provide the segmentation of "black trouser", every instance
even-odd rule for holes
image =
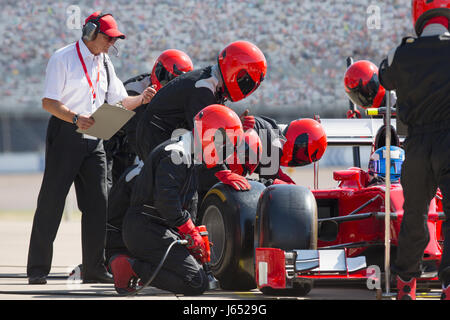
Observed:
[[[429,235],[427,223],[429,205],[439,187],[443,196],[443,206],[446,217],[442,230],[445,238],[443,253],[439,269],[439,276],[442,282],[446,283],[450,282],[450,130],[427,133],[414,132],[408,136],[405,142],[405,160],[402,166],[401,182],[404,194],[404,214],[399,235],[397,257],[392,270],[405,279],[420,276],[420,264],[425,249],[429,241]]]
[[[175,240],[179,239],[176,233],[163,225],[152,222],[151,218],[142,214],[128,211],[126,215],[123,224],[123,238],[127,247],[135,259],[132,266],[137,275],[145,282],[149,280],[156,268],[159,264],[170,244]],[[203,293],[207,289],[208,281],[205,272],[195,259],[184,246],[174,244],[163,266],[150,285],[164,290],[187,295],[198,295]]]
[[[107,230],[105,252],[106,260],[109,264],[111,257],[120,254],[131,256],[123,241],[122,232],[122,228],[123,220],[127,211],[130,206],[131,191],[137,178],[135,177],[129,181],[126,180],[127,176],[131,170],[137,168],[137,164],[126,169],[121,177],[113,186],[109,193],[108,200]]]
[[[132,152],[126,141],[127,138],[123,137],[117,137],[113,136],[110,140],[104,142],[103,144],[106,152],[107,168],[108,194],[110,192],[113,185],[118,182],[118,181],[125,170],[134,164],[136,156],[136,153]]]
[[[45,170],[34,217],[28,256],[27,273],[29,277],[47,276],[50,271],[53,252],[53,245],[62,216],[66,198],[72,184],[75,184],[78,207],[82,213],[82,251],[83,277],[104,271],[104,249],[106,229],[107,198],[106,175],[106,160],[102,140],[83,139],[81,134],[76,132],[76,126],[52,116],[49,121],[46,139]]]

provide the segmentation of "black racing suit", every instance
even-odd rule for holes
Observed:
[[[439,269],[439,277],[443,283],[449,284],[450,278],[450,121],[450,33],[416,38],[404,38],[400,46],[381,62],[379,73],[381,84],[388,90],[396,90],[397,98],[397,111],[401,121],[407,125],[408,133],[404,144],[405,152],[405,160],[402,166],[401,181],[404,194],[404,214],[398,241],[397,257],[392,268],[394,272],[405,280],[420,275],[420,265],[424,251],[429,241],[429,235],[427,225],[427,215],[430,202],[436,194],[437,186],[441,189],[443,197],[443,206],[446,218],[443,228],[445,242]]]
[[[282,144],[286,139],[283,134],[276,121],[268,117],[262,116],[255,116],[255,124],[253,128],[257,133],[261,140],[263,147],[263,152],[259,164],[254,172],[258,174],[261,182],[266,184],[269,184],[279,177],[280,162],[282,154]]]
[[[207,106],[213,104],[223,104],[224,100],[218,90],[220,84],[217,66],[205,68],[189,72],[181,75],[171,81],[161,88],[150,102],[138,124],[136,133],[137,151],[139,158],[145,160],[147,156],[156,146],[170,138],[175,129],[182,129],[193,130],[193,119],[198,112]]]
[[[117,182],[124,171],[129,167],[133,165],[137,154],[136,149],[136,129],[138,121],[142,116],[148,104],[143,104],[133,110],[135,114],[120,130],[107,141],[104,144],[107,157],[108,167],[108,174],[109,186],[113,185]],[[129,79],[123,82],[129,96],[136,96],[142,93],[147,87],[151,86],[150,73],[145,73]]]
[[[130,205],[130,201],[131,195],[136,179],[142,168],[143,163],[141,160],[139,163],[128,167],[112,187],[109,194],[108,201],[108,207],[105,254],[106,260],[109,264],[110,260],[114,255],[123,254],[131,256],[123,241],[122,232],[122,226],[124,217]]]
[[[136,274],[145,282],[151,277],[171,243],[179,238],[176,228],[185,223],[196,211],[196,201],[197,177],[190,148],[183,148],[182,144],[186,135],[179,138],[179,142],[169,140],[156,147],[146,159],[139,175],[137,176],[131,197],[131,203],[123,222],[123,239],[134,260],[132,267]],[[176,293],[194,295],[203,293],[208,285],[206,274],[195,259],[184,246],[175,245],[169,254],[162,268],[151,284],[158,288]]]

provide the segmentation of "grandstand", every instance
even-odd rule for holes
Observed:
[[[149,72],[157,56],[165,49],[175,48],[188,52],[196,68],[214,64],[217,55],[223,47],[234,40],[245,39],[258,45],[266,56],[268,63],[267,77],[259,89],[245,101],[228,105],[238,111],[248,108],[254,113],[266,114],[275,118],[279,121],[318,114],[322,117],[344,117],[348,104],[342,85],[342,78],[346,68],[346,56],[353,56],[355,60],[368,59],[378,65],[383,56],[400,42],[401,38],[413,32],[410,20],[410,2],[403,0],[378,1],[372,0],[168,0],[106,1],[102,0],[60,1],[38,0],[2,0],[2,9],[0,13],[1,49],[0,62],[0,152],[43,152],[48,113],[44,112],[41,107],[43,80],[48,59],[55,50],[79,39],[84,18],[97,9],[112,13],[127,36],[126,40],[118,40],[119,57],[112,57],[118,76],[123,80],[143,72]],[[379,10],[379,25],[373,28],[366,23],[372,14],[368,6],[376,6]],[[79,8],[79,18],[77,22],[77,11],[73,9]]]

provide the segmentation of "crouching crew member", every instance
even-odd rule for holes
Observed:
[[[225,99],[235,102],[242,100],[251,94],[259,87],[265,76],[267,67],[266,60],[260,49],[252,43],[244,41],[237,41],[230,44],[222,50],[218,57],[217,64],[193,71],[178,77],[162,88],[151,102],[139,122],[136,130],[137,150],[139,158],[145,160],[149,153],[159,144],[170,138],[174,130],[182,128],[189,130],[193,130],[193,118],[203,108],[212,104],[223,104]],[[212,183],[216,183],[218,179],[214,175],[217,171],[204,168],[198,169],[199,181],[199,193],[205,194]],[[251,187],[243,177],[227,171],[222,168],[219,178],[223,183],[235,186],[237,185],[229,182],[241,179],[244,189],[237,190],[247,190]]]
[[[155,62],[151,73],[145,73],[129,79],[124,82],[125,88],[129,96],[137,96],[147,88],[151,88],[156,92],[170,81],[182,74],[189,72],[193,70],[193,64],[190,58],[185,52],[174,49],[169,49],[162,52]],[[137,153],[136,140],[136,127],[145,110],[149,104],[145,103],[134,109],[136,113],[112,138],[105,143],[105,147],[108,163],[108,178],[110,186],[115,184],[126,169],[135,163]]]
[[[221,105],[211,105],[200,111],[194,118],[194,130],[178,137],[176,141],[168,140],[154,149],[146,159],[140,173],[137,177],[131,197],[131,204],[123,222],[123,240],[132,257],[120,256],[112,259],[111,268],[114,278],[116,290],[120,293],[126,293],[135,290],[130,284],[133,278],[140,278],[144,283],[150,279],[170,244],[177,239],[192,239],[187,247],[175,245],[151,285],[168,291],[190,295],[202,294],[208,286],[207,277],[201,265],[207,258],[206,247],[193,222],[196,211],[196,194],[198,183],[195,169],[202,161],[209,169],[223,162],[226,157],[226,150],[233,151],[242,139],[243,131],[239,117],[230,109]]]
[[[148,104],[143,104],[135,109],[136,113],[134,117],[113,137],[114,141],[109,141],[113,147],[110,156],[113,161],[113,185],[109,193],[106,241],[105,252],[106,260],[110,266],[112,256],[117,256],[120,254],[129,255],[122,238],[122,223],[126,212],[130,205],[131,192],[137,177],[144,163],[137,158],[135,133],[137,122]],[[181,74],[192,71],[193,67],[192,61],[187,54],[179,50],[173,49],[169,49],[164,51],[158,58],[155,63],[151,73],[146,73],[130,79],[124,82],[125,87],[130,96],[134,96],[148,87],[153,86],[155,90],[159,90],[163,86]]]

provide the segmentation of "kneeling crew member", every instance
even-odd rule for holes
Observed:
[[[192,239],[191,244],[186,247],[176,245],[169,254],[165,263],[150,285],[164,290],[189,295],[202,294],[208,286],[208,281],[205,273],[201,266],[207,259],[206,247],[193,222],[193,216],[196,210],[197,177],[195,167],[203,161],[209,168],[225,161],[225,150],[234,151],[237,144],[242,140],[243,132],[239,117],[230,109],[221,105],[211,105],[199,112],[194,119],[195,129],[179,137],[177,141],[169,140],[161,144],[147,157],[140,173],[137,177],[131,198],[131,204],[123,222],[123,240],[133,258],[123,256],[113,259],[111,266],[117,292],[123,293],[135,290],[129,284],[131,279],[139,278],[144,282],[149,280],[170,244],[176,239]]]

